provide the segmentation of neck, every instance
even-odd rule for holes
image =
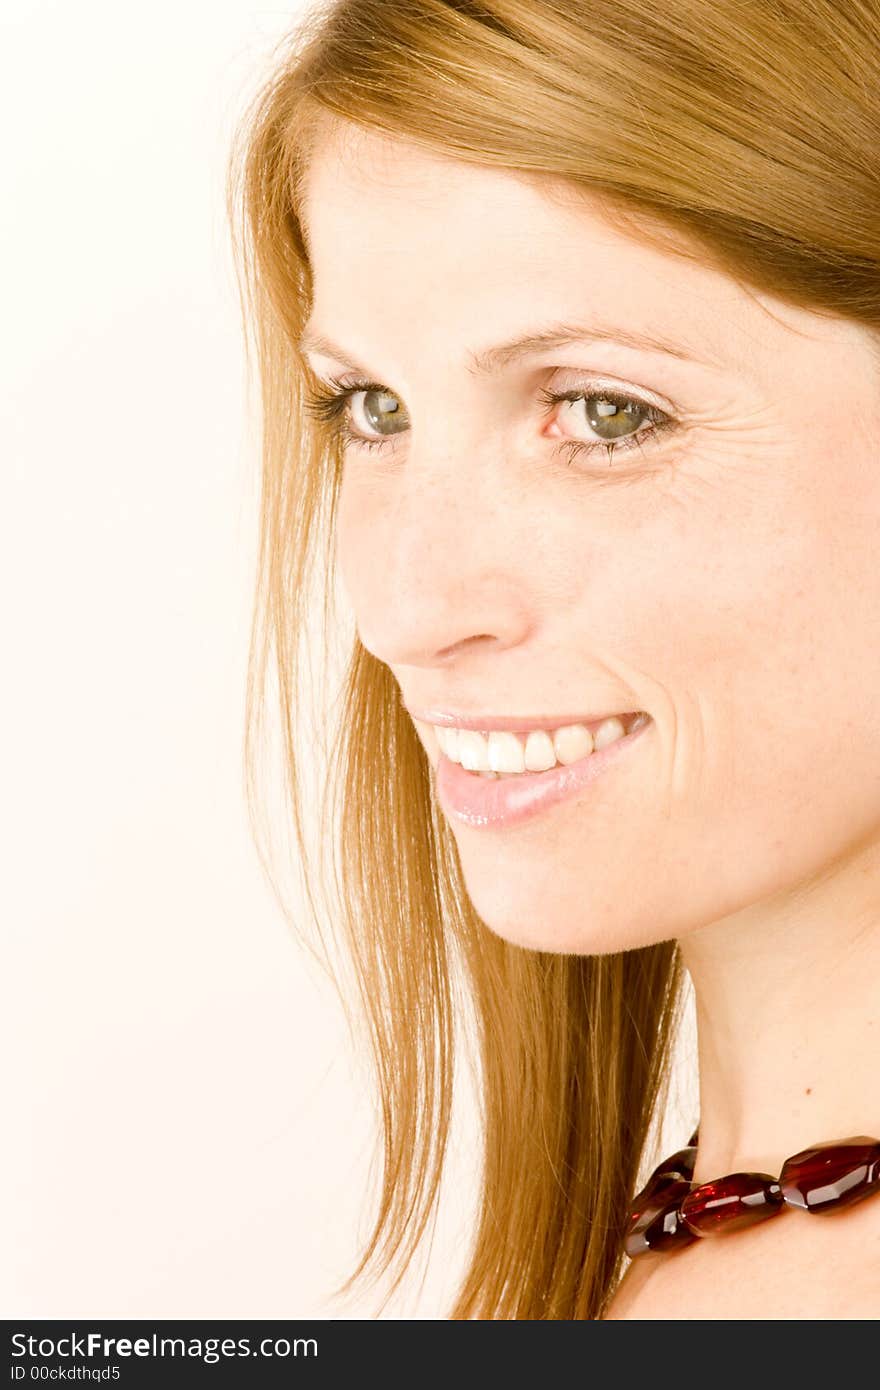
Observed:
[[[694,1181],[700,1183],[737,1171],[762,1171],[776,1175],[786,1158],[815,1143],[861,1135],[880,1136],[880,847],[873,845],[831,876],[688,933],[680,939],[681,954],[695,990],[700,1080],[700,1136]]]

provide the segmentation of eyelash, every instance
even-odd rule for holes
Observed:
[[[651,428],[637,430],[634,434],[616,441],[601,441],[565,440],[558,447],[570,451],[568,464],[577,456],[605,449],[610,467],[613,453],[641,447],[646,437],[652,438],[679,425],[677,420],[632,393],[601,388],[589,383],[583,387],[554,393],[541,387],[538,397],[548,406],[547,415],[561,402],[598,399],[624,409],[628,403],[639,407],[651,422]],[[307,389],[305,407],[308,414],[330,426],[331,437],[359,449],[383,449],[394,442],[395,435],[382,439],[370,440],[354,432],[350,426],[348,404],[352,396],[364,392],[377,392],[393,395],[383,384],[364,380],[345,383],[331,376],[330,389],[322,383]]]

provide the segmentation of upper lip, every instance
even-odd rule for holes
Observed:
[[[532,730],[549,730],[576,724],[598,723],[614,715],[626,714],[636,712],[617,709],[603,713],[590,715],[580,714],[533,717],[489,714],[470,715],[440,710],[417,710],[406,704],[407,710],[413,718],[425,723],[443,727],[457,727],[470,730],[493,730],[514,732]]]

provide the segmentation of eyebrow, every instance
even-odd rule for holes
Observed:
[[[614,325],[593,323],[556,323],[528,334],[481,351],[472,351],[467,354],[467,370],[474,375],[483,376],[498,373],[510,364],[530,355],[564,346],[572,342],[609,341],[632,349],[665,354],[685,361],[703,362],[694,352],[685,348],[682,344],[655,334],[627,329]],[[302,352],[315,352],[335,358],[351,370],[367,373],[361,365],[349,359],[344,350],[326,337],[307,327],[298,341]]]

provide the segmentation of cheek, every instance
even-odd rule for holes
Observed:
[[[719,895],[729,890],[732,899],[778,888],[814,871],[880,827],[880,722],[874,714],[880,685],[880,579],[873,561],[880,527],[880,508],[873,483],[861,493],[842,476],[836,489],[811,487],[811,480],[824,475],[824,461],[807,457],[799,474],[791,461],[775,487],[756,475],[726,493],[723,506],[684,508],[662,545],[644,546],[640,579],[646,593],[663,597],[644,606],[633,648],[657,700],[661,766],[658,784],[665,812],[682,833],[678,841],[717,866]]]
[[[374,498],[361,484],[354,485],[345,471],[340,486],[336,517],[335,544],[337,569],[355,614],[359,619],[372,611],[378,594],[374,589],[380,577],[374,558],[383,552],[385,544],[383,529],[387,519],[387,505],[383,510],[378,497]]]
[[[874,559],[880,537],[880,469],[861,454],[840,463],[831,482],[828,460],[835,452],[827,439],[795,455],[780,449],[716,451],[655,497],[630,536],[625,560],[632,566],[632,581],[618,564],[616,586],[628,621],[639,625],[635,645],[642,667],[665,686],[672,702],[694,700],[707,719],[764,729],[775,738],[788,730],[815,733],[825,720],[872,708],[880,669],[880,579]]]
[[[630,570],[605,568],[606,600],[627,618],[616,639],[605,624],[596,651],[617,652],[616,666],[656,716],[652,740],[627,772],[554,816],[525,825],[509,837],[456,832],[469,891],[482,920],[502,937],[536,950],[600,952],[625,949],[675,937],[811,880],[880,832],[880,720],[871,716],[880,681],[880,585],[870,583],[863,550],[848,551],[805,525],[775,535],[747,530],[735,551],[729,531],[723,544],[694,544],[670,566],[668,546],[629,552]]]

